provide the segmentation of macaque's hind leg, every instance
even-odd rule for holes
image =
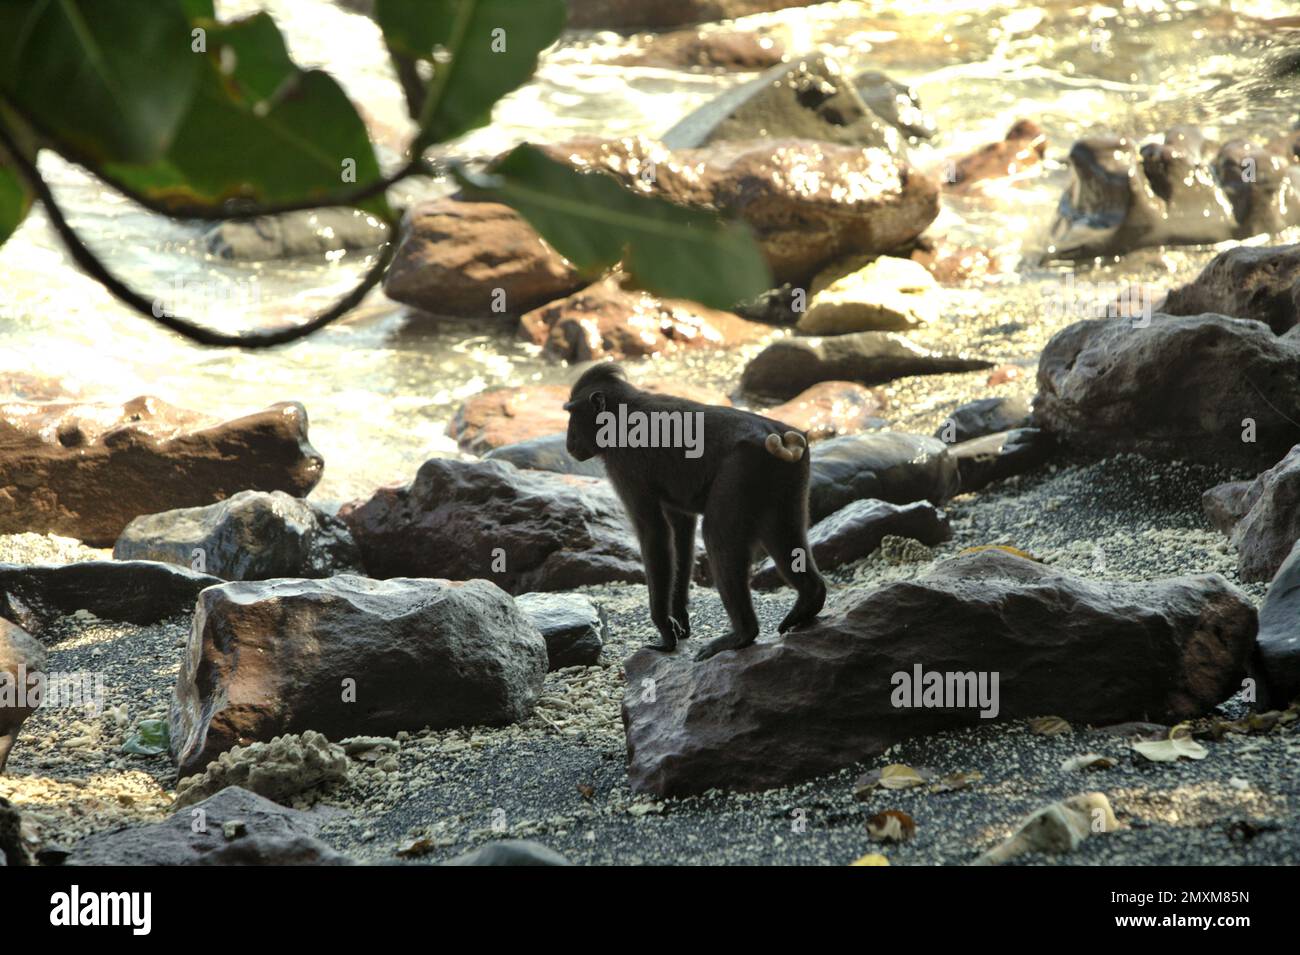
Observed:
[[[642,551],[652,621],[659,633],[659,640],[646,644],[646,648],[669,652],[676,648],[677,628],[671,618],[669,610],[672,584],[673,562],[671,529],[667,518],[656,502],[650,501],[641,506],[628,508]]]
[[[751,545],[755,536],[743,508],[728,500],[724,508],[714,508],[715,493],[704,521],[704,538],[713,580],[730,621],[731,631],[724,636],[711,641],[696,655],[697,660],[706,660],[724,650],[740,649],[753,643],[760,631],[753,607],[749,586]],[[717,510],[722,510],[725,516],[720,522]]]
[[[778,631],[782,633],[814,620],[824,607],[827,592],[826,585],[817,568],[805,533],[799,522],[778,514],[762,535],[763,546],[772,558],[781,577],[798,595],[795,605],[778,626]]]
[[[670,603],[670,617],[677,627],[676,636],[680,640],[689,638],[691,631],[688,611],[689,591],[695,564],[695,538],[697,518],[693,513],[669,512],[668,517],[672,532],[673,556],[673,579]]]

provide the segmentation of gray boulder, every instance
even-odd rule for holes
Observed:
[[[545,640],[508,595],[484,579],[461,583],[424,579],[374,580],[344,574],[327,580],[296,579],[225,583],[202,592],[169,713],[171,746],[180,777],[197,773],[230,748],[312,729],[334,740],[358,735],[390,736],[402,730],[511,723],[528,715],[540,691],[547,667]]]
[[[607,482],[593,478],[521,470],[500,461],[467,462],[433,458],[423,464],[411,485],[381,487],[369,499],[345,505],[339,513],[361,548],[366,571],[374,577],[412,576],[459,579],[472,576],[491,580],[511,593],[566,590],[579,586],[614,581],[643,581],[641,553],[621,506]]]
[[[1019,396],[998,396],[979,399],[960,406],[954,410],[936,432],[935,436],[950,444],[955,444],[997,433],[1024,427],[1028,422],[1030,411],[1029,401]]]
[[[1300,543],[1296,544],[1273,579],[1259,614],[1258,654],[1267,696],[1260,701],[1263,705],[1275,708],[1284,707],[1300,696]]]
[[[208,252],[221,258],[245,261],[257,261],[311,255],[316,257],[332,251],[376,248],[388,240],[388,228],[374,216],[357,210],[340,208],[324,208],[242,220],[228,220],[212,226],[202,238]]]
[[[1157,314],[1145,327],[1127,319],[1096,319],[1074,323],[1051,337],[1040,358],[1033,422],[1076,450],[1099,455],[1135,452],[1158,458],[1188,459],[1221,465],[1268,467],[1300,441],[1300,342],[1277,337],[1262,323],[1210,314],[1174,317]]]
[[[539,470],[601,478],[605,476],[605,469],[598,457],[579,462],[568,453],[566,446],[566,434],[560,434],[544,436],[494,448],[483,455],[484,460],[502,461],[521,469]]]
[[[863,558],[876,550],[886,535],[914,539],[928,546],[934,546],[952,538],[952,532],[946,514],[927,502],[919,501],[900,506],[873,499],[853,501],[809,529],[808,540],[817,568],[827,570]],[[752,579],[754,587],[765,588],[781,586],[783,581],[770,557],[758,567]]]
[[[960,493],[970,493],[981,489],[994,482],[1034,470],[1047,461],[1054,451],[1054,444],[1050,435],[1038,429],[1021,428],[971,439],[949,447],[949,457],[955,462],[959,476]]]
[[[1140,719],[1173,723],[1203,714],[1240,688],[1257,629],[1256,611],[1248,597],[1214,574],[1141,583],[1093,582],[996,549],[947,560],[923,578],[845,592],[830,610],[805,628],[697,663],[688,655],[639,650],[624,662],[627,682],[622,711],[628,744],[628,775],[632,790],[663,796],[698,794],[713,788],[752,791],[787,785],[879,755],[901,740],[994,719],[1011,720],[1053,713],[1073,723],[1108,724]]]
[[[910,376],[973,371],[992,367],[992,363],[985,360],[936,352],[919,346],[900,334],[880,331],[864,331],[828,337],[792,337],[773,342],[750,361],[742,374],[741,389],[752,394],[787,399],[822,381],[852,381],[867,385],[878,384]]]
[[[1254,581],[1271,579],[1288,556],[1300,535],[1300,445],[1296,445],[1289,454],[1273,467],[1260,474],[1242,493],[1241,503],[1249,508],[1231,530],[1231,539],[1238,552],[1238,572],[1242,580]]]
[[[1238,318],[1258,320],[1268,325],[1279,335],[1300,323],[1300,244],[1278,246],[1238,246],[1217,254],[1192,282],[1169,292],[1162,310],[1170,315],[1192,315],[1210,312]]]
[[[810,521],[819,522],[855,501],[871,498],[896,504],[925,500],[937,504],[957,494],[960,484],[959,472],[946,444],[932,437],[898,432],[880,432],[837,437],[813,444],[810,453],[811,468],[809,496]]]
[[[288,841],[302,845],[298,840],[308,840],[322,857],[332,855],[332,851],[316,842],[314,837],[328,815],[321,811],[304,812],[284,807],[246,790],[231,786],[201,802],[156,824],[119,829],[87,836],[77,843],[67,861],[68,865],[146,865],[243,864],[228,861],[246,853],[231,848],[241,841],[250,839],[265,852],[266,840]],[[231,824],[233,839],[226,835],[227,822]]]
[[[541,633],[546,643],[550,671],[573,666],[591,666],[598,663],[603,645],[603,635],[606,624],[604,613],[585,596],[580,594],[533,593],[516,596],[516,605]]]
[[[308,502],[282,492],[242,491],[223,501],[201,507],[179,509],[135,518],[124,530],[113,549],[116,560],[154,560],[190,567],[229,580],[259,580],[280,577],[323,577],[360,570],[360,552],[345,524]]]
[[[199,592],[209,586],[221,583],[219,578],[172,565],[151,561],[103,561],[95,560],[62,565],[22,564],[0,564],[0,615],[10,619],[37,636],[55,619],[83,609],[103,619],[146,625],[192,611]]]

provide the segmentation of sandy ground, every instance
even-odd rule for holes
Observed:
[[[718,794],[659,802],[628,792],[619,708],[622,691],[621,659],[651,635],[643,587],[620,585],[587,590],[609,615],[605,665],[552,673],[536,713],[520,726],[402,734],[395,773],[356,761],[348,783],[303,796],[300,806],[319,801],[347,810],[324,829],[322,838],[362,862],[438,861],[496,837],[534,838],[583,863],[845,864],[869,852],[883,852],[893,864],[964,864],[1003,839],[1024,815],[1055,799],[1094,789],[1106,793],[1124,829],[1092,837],[1067,857],[1029,856],[1027,862],[1086,864],[1300,864],[1300,724],[1205,743],[1210,755],[1197,763],[1154,764],[1133,752],[1126,738],[1080,727],[1063,736],[1038,736],[1022,721],[908,741],[875,760],[800,785],[758,794]],[[1063,463],[950,503],[956,539],[935,550],[895,547],[832,573],[837,590],[925,573],[933,561],[975,544],[1011,543],[1056,566],[1098,578],[1149,579],[1191,572],[1219,572],[1235,582],[1235,557],[1221,535],[1207,527],[1196,502],[1200,490],[1225,476],[1207,469],[1122,457],[1089,464]],[[44,840],[68,845],[87,832],[156,820],[165,814],[173,783],[168,758],[126,756],[120,746],[138,720],[165,715],[188,619],[140,628],[78,616],[64,619],[51,649],[51,668],[102,672],[110,711],[92,720],[72,710],[40,711],[29,721],[0,786]],[[863,771],[895,762],[945,772],[979,772],[983,778],[955,792],[875,791],[864,803],[854,800],[854,781]],[[880,847],[868,840],[864,820],[885,809],[900,809],[915,818],[918,832],[910,843]],[[694,630],[701,640],[726,624],[714,591],[698,588],[693,596]],[[756,596],[768,640],[792,595],[779,591]],[[5,539],[0,552],[11,559],[28,550],[57,550],[67,544],[29,536]],[[1062,761],[1085,752],[1112,756],[1118,765],[1095,773],[1062,769]],[[1243,704],[1230,700],[1222,711],[1238,716]],[[63,559],[95,553],[73,548]],[[1243,588],[1258,600],[1261,585]]]

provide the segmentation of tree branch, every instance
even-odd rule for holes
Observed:
[[[393,256],[395,243],[391,238],[383,247],[377,260],[359,284],[325,311],[303,324],[235,334],[220,332],[188,319],[154,313],[154,304],[111,273],[94,252],[87,247],[68,223],[61,209],[33,161],[23,154],[7,127],[0,122],[0,142],[45,208],[52,224],[79,267],[98,281],[122,302],[149,319],[191,340],[204,345],[264,348],[286,343],[304,337],[337,320],[361,302],[365,296],[382,278]]]

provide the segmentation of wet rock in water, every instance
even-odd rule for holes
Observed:
[[[716,143],[705,148],[670,150],[641,137],[616,140],[578,140],[542,148],[554,158],[581,170],[604,170],[634,190],[749,223],[778,283],[806,280],[824,266],[855,253],[884,254],[904,246],[916,238],[939,213],[938,187],[934,182],[883,150],[795,139],[769,139]]]
[[[883,432],[834,438],[817,443],[810,450],[811,471],[809,495],[810,521],[819,522],[854,501],[872,498],[896,504],[925,500],[938,504],[957,493],[959,486],[957,467],[944,443],[932,437],[898,432]]]
[[[392,299],[437,314],[461,316],[485,316],[502,313],[516,315],[580,288],[585,283],[568,261],[548,245],[513,208],[496,203],[463,201],[453,198],[441,198],[415,206],[405,215],[400,242],[384,281],[384,292]]]
[[[1300,444],[1273,467],[1261,473],[1242,493],[1239,506],[1243,505],[1249,508],[1231,530],[1231,539],[1238,552],[1238,575],[1244,581],[1265,581],[1273,577],[1300,537]]]
[[[1040,170],[1047,145],[1046,135],[1038,125],[1031,120],[1021,119],[1011,127],[1002,141],[988,144],[969,154],[952,161],[946,166],[943,179],[945,188],[958,193],[967,192],[988,180],[1013,179],[1023,178]]]
[[[181,509],[134,518],[117,540],[113,554],[115,559],[160,561],[189,567],[229,580],[257,580],[278,577],[326,577],[360,570],[360,553],[345,524],[306,501],[280,492],[242,491],[221,502],[203,507]]]
[[[208,253],[227,259],[254,261],[322,254],[333,251],[376,248],[388,240],[388,228],[378,218],[358,210],[338,208],[326,208],[251,219],[225,221],[211,227],[202,238]]]
[[[376,578],[402,576],[489,579],[511,593],[566,590],[585,585],[617,581],[641,582],[644,578],[640,550],[617,498],[605,480],[535,471],[523,471],[501,462],[467,462],[433,459],[423,465],[410,485],[379,488],[371,498],[346,505],[339,512],[360,546],[367,571]]]
[[[79,397],[82,389],[78,382],[72,379],[12,369],[0,370],[0,397],[18,399],[22,401],[58,401]]]
[[[352,860],[319,840],[308,836],[246,835],[200,856],[196,864],[210,866],[340,866],[354,864]]]
[[[886,536],[896,536],[918,540],[928,546],[934,546],[953,537],[946,514],[927,502],[918,501],[903,506],[873,499],[856,500],[809,528],[808,540],[817,568],[827,570],[861,559],[875,551]],[[771,558],[764,560],[755,572],[752,581],[754,587],[767,588],[782,586],[783,582]]]
[[[253,414],[223,422],[143,395],[120,405],[88,403],[7,403],[0,407],[0,534],[29,531],[75,537],[97,548],[111,546],[128,522],[142,514],[212,503],[244,489],[279,490],[303,497],[320,481],[324,461],[309,442],[307,413],[300,403],[279,403]]]
[[[579,462],[567,452],[565,433],[557,433],[492,448],[483,455],[484,460],[505,462],[519,468],[595,477],[605,477],[605,468],[598,457]]]
[[[938,321],[940,305],[935,279],[924,266],[910,260],[891,256],[881,256],[867,261],[859,257],[832,266],[818,274],[812,282],[807,310],[799,319],[796,327],[800,333],[810,335],[831,335],[874,330],[904,330]]]
[[[246,839],[313,839],[328,815],[321,811],[305,812],[284,807],[239,787],[231,786],[184,812],[180,812],[159,823],[88,835],[75,845],[67,865],[183,865],[204,864],[206,857]],[[236,823],[243,834],[231,839],[225,835],[226,823]],[[203,825],[196,830],[195,821],[202,818]]]
[[[568,15],[567,26],[572,29],[593,28],[673,27],[687,24],[732,19],[757,13],[810,5],[819,0],[661,0],[655,3],[647,3],[643,0],[568,0]]]
[[[1234,140],[1217,149],[1194,127],[1178,127],[1165,134],[1163,142],[1137,147],[1133,139],[1090,137],[1076,142],[1068,155],[1073,175],[1051,228],[1051,254],[1064,258],[1089,258],[1100,255],[1116,255],[1147,246],[1213,243],[1279,231],[1300,222],[1300,169],[1293,154],[1275,145],[1267,148]]]
[[[38,635],[55,619],[85,610],[99,618],[145,625],[192,612],[199,591],[222,582],[219,578],[170,564],[151,561],[104,561],[94,560],[61,565],[27,564],[0,564],[0,614],[18,623],[30,632]]]
[[[1036,469],[1050,458],[1054,450],[1054,443],[1050,435],[1038,429],[1021,428],[978,437],[950,446],[949,455],[956,465],[959,476],[960,493],[971,493],[982,489],[992,483]]]
[[[1258,653],[1268,699],[1261,699],[1261,705],[1277,707],[1285,706],[1300,696],[1300,541],[1294,547],[1271,582],[1259,615]]]
[[[773,67],[752,82],[725,92],[687,116],[661,137],[664,144],[673,149],[693,149],[719,142],[790,138],[880,148],[896,154],[901,148],[901,138],[894,125],[881,119],[860,96],[852,80],[834,59],[818,54]]]
[[[1191,576],[1145,583],[1093,582],[995,549],[946,560],[923,578],[844,592],[833,609],[805,628],[697,663],[687,655],[640,650],[624,661],[627,683],[623,704],[631,789],[664,797],[697,794],[712,788],[751,791],[786,785],[858,762],[908,738],[981,723],[981,711],[991,719],[1011,720],[1051,713],[1073,722],[1103,724],[1150,717],[1174,722],[1200,715],[1238,690],[1254,640],[1257,616],[1249,599],[1218,575]],[[989,674],[999,674],[995,695]]]
[[[593,604],[589,598],[580,594],[530,593],[516,597],[516,605],[541,633],[546,643],[550,671],[575,666],[593,666],[599,662],[606,623],[603,612]]]
[[[268,742],[239,746],[221,754],[200,773],[179,779],[173,809],[195,804],[231,786],[237,786],[283,805],[289,805],[293,797],[316,787],[347,780],[350,770],[350,762],[342,747],[328,741],[321,733],[306,731],[299,735],[289,734],[275,737]]]
[[[1175,317],[1156,314],[1145,328],[1126,319],[1096,319],[1076,323],[1055,334],[1040,356],[1033,416],[1035,425],[1048,431],[1065,444],[1087,453],[1106,455],[1129,450],[1158,458],[1194,460],[1220,465],[1265,467],[1276,462],[1300,440],[1300,342],[1277,337],[1263,324],[1211,314]]]
[[[1023,819],[1014,834],[1001,844],[985,853],[971,864],[980,866],[997,865],[1029,852],[1060,854],[1072,851],[1093,832],[1112,832],[1122,828],[1105,794],[1098,792],[1080,794],[1046,806]]]
[[[853,382],[827,381],[814,385],[783,404],[759,411],[762,415],[804,431],[809,441],[818,441],[828,438],[857,433],[882,426],[887,423],[877,415],[887,407],[887,398],[877,389],[873,390]]]
[[[960,406],[951,413],[934,435],[950,445],[1001,432],[1021,428],[1028,423],[1030,412],[1029,402],[1021,396],[998,396],[976,400]]]
[[[775,288],[768,290],[753,298],[735,304],[734,308],[735,312],[745,318],[771,325],[784,326],[794,325],[806,308],[806,290],[789,282],[785,282]]]
[[[441,864],[450,866],[566,866],[571,864],[564,856],[541,844],[530,840],[499,840],[487,844],[469,852],[455,857]]]
[[[375,580],[345,574],[325,580],[283,580],[226,583],[201,593],[169,713],[171,746],[180,777],[198,773],[231,748],[311,729],[333,739],[470,725],[502,725],[520,720],[530,713],[546,674],[546,646],[540,634],[504,591],[484,579],[461,583],[424,579]]]
[[[1300,323],[1300,244],[1271,247],[1239,246],[1217,254],[1191,283],[1170,291],[1161,310],[1170,315],[1191,315],[1211,312],[1238,318],[1258,320],[1268,325],[1278,334],[1283,334]]]
[[[1215,528],[1226,534],[1230,534],[1235,526],[1249,511],[1254,502],[1249,495],[1255,485],[1255,481],[1238,481],[1221,484],[1209,489],[1202,494],[1201,502],[1203,511],[1210,522]]]
[[[624,277],[613,274],[573,294],[528,312],[520,319],[519,336],[541,346],[548,357],[575,363],[605,358],[624,359],[674,352],[684,348],[721,348],[757,341],[771,330],[733,314],[679,299],[661,299],[647,292],[627,287]]]
[[[541,438],[564,434],[568,426],[568,414],[562,406],[569,400],[570,387],[561,385],[531,385],[514,388],[491,389],[470,397],[457,411],[447,429],[448,435],[456,439],[461,449],[477,455],[485,455],[493,449]],[[690,399],[707,404],[729,405],[730,401],[720,393],[686,383],[647,379],[637,383],[643,389]],[[587,473],[588,468],[599,467],[594,473],[604,475],[598,461],[592,461],[571,472],[561,468],[542,468],[567,473]]]
[[[858,94],[874,113],[906,136],[913,139],[931,139],[938,130],[934,120],[923,112],[917,92],[914,88],[894,80],[882,72],[869,71],[857,75],[853,82]]]
[[[32,677],[44,674],[47,660],[46,652],[42,644],[20,627],[0,617],[0,773],[3,773],[7,759],[15,743],[22,725],[35,708],[27,694],[39,687],[32,682]]]
[[[984,248],[952,245],[942,241],[927,241],[923,236],[909,257],[925,267],[941,286],[965,285],[988,276],[1015,272],[1013,257]]]
[[[564,434],[568,425],[568,414],[562,406],[568,401],[570,389],[562,385],[531,385],[512,388],[491,389],[468,398],[456,412],[447,428],[448,435],[455,438],[461,449],[481,456],[491,450],[541,437]]]
[[[967,372],[992,367],[992,362],[959,354],[945,354],[924,348],[904,336],[891,332],[869,331],[827,337],[787,338],[773,342],[748,363],[742,375],[741,386],[748,393],[788,399],[820,382],[836,380],[852,381],[870,385],[917,375]]]
[[[692,69],[748,71],[765,70],[781,62],[785,56],[785,47],[778,39],[755,32],[724,30],[705,31],[690,29],[675,32],[649,35],[641,52],[623,57],[616,61],[620,64]]]

